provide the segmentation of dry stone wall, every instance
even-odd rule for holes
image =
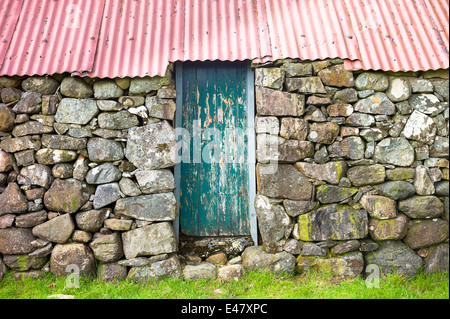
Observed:
[[[347,72],[339,59],[312,62],[288,59],[265,65],[255,65],[255,110],[257,194],[254,203],[258,221],[259,245],[253,246],[237,241],[228,243],[239,248],[240,256],[216,246],[210,255],[181,256],[172,222],[176,219],[175,182],[173,172],[176,161],[174,122],[176,92],[171,65],[165,77],[93,79],[64,75],[0,78],[0,281],[9,268],[17,278],[42,276],[45,272],[66,276],[71,266],[76,265],[83,276],[97,276],[103,280],[121,279],[146,280],[168,276],[187,279],[210,278],[233,280],[240,278],[246,269],[267,269],[274,272],[302,273],[314,269],[331,271],[340,276],[357,276],[363,274],[366,266],[376,264],[384,272],[395,272],[412,277],[422,266],[427,273],[448,269],[449,205],[449,90],[448,71],[400,74],[380,72]],[[197,244],[208,245],[214,241],[203,240]]]
[[[173,173],[175,162],[175,135],[173,127],[176,92],[170,67],[165,77],[122,79],[91,79],[62,75],[23,77],[0,77],[1,100],[0,115],[0,281],[8,267],[16,278],[37,277],[48,271],[56,275],[67,275],[71,265],[77,265],[81,275],[98,276],[104,280],[123,279],[145,272],[145,277],[158,277],[166,273],[181,276],[176,236],[172,223],[176,217],[175,183]],[[154,268],[142,268],[137,273],[136,266]]]
[[[366,265],[375,264],[385,272],[397,272],[411,277],[423,266],[426,272],[448,269],[449,203],[449,105],[449,89],[448,72],[395,73],[375,72],[353,72],[345,70],[340,58],[314,62],[289,59],[266,65],[255,67],[257,186],[255,205],[263,247],[252,255],[288,253],[284,260],[299,273],[314,269],[325,269],[344,276],[363,275]],[[253,257],[255,264],[259,257]]]

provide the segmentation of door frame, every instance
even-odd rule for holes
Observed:
[[[247,141],[248,153],[247,160],[249,179],[248,178],[249,184],[249,201],[248,205],[249,209],[250,229],[250,234],[255,245],[258,245],[257,220],[254,204],[256,193],[256,152],[255,131],[254,127],[255,115],[254,72],[251,68],[250,61],[247,61],[246,85],[247,91],[247,99],[246,103],[247,109],[247,121],[248,137]],[[176,94],[176,106],[174,128],[181,127],[182,119],[182,107],[183,77],[183,66],[181,61],[177,61],[175,64],[175,72],[176,76],[175,80]],[[177,163],[174,170],[174,176],[176,185],[175,194],[177,205],[177,217],[173,224],[175,230],[178,243],[179,243],[180,219],[180,188],[181,164]]]

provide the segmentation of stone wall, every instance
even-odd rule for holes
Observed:
[[[171,65],[165,77],[122,79],[91,79],[64,75],[0,78],[0,281],[7,269],[12,269],[16,278],[40,276],[49,271],[56,275],[67,275],[71,265],[77,265],[82,275],[97,276],[103,280],[130,278],[140,280],[169,276],[188,279],[205,278],[237,279],[244,274],[244,269],[264,268],[276,272],[305,272],[311,269],[328,270],[343,276],[359,276],[370,263],[380,265],[383,271],[412,275],[423,265],[428,273],[448,268],[449,172],[448,104],[449,92],[448,71],[400,74],[345,71],[341,59],[316,62],[287,60],[265,65],[255,65],[257,192],[255,203],[260,239],[259,246],[248,247],[246,242],[229,242],[243,254],[222,250],[218,241],[211,256],[181,256],[172,222],[176,219],[175,182],[172,168],[176,165],[174,121],[176,92]]]
[[[77,265],[82,275],[93,276],[97,274],[103,279],[132,277],[136,266],[170,264],[176,273],[181,271],[179,260],[172,257],[178,250],[176,237],[172,222],[176,217],[175,183],[173,173],[175,162],[175,138],[173,126],[176,92],[170,67],[165,77],[122,79],[90,79],[64,75],[24,77],[0,77],[1,98],[0,115],[0,271],[1,278],[7,266],[15,272],[14,277],[39,276],[48,271],[56,275],[68,275],[67,265]]]
[[[355,73],[345,70],[340,59],[313,62],[294,60],[286,60],[263,66],[255,66],[257,157],[257,193],[255,205],[264,251],[272,253],[284,251],[296,257],[296,271],[301,272],[311,269],[327,269],[341,275],[352,276],[361,274],[367,265],[375,263],[385,272],[394,271],[413,276],[422,265],[427,272],[448,268],[449,204],[449,134],[449,90],[448,71],[406,73],[364,72]]]

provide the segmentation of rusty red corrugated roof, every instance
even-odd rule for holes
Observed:
[[[351,69],[364,69],[400,71],[414,71],[444,68],[449,68],[449,0],[392,0],[388,1],[368,0],[345,0],[346,5],[352,26],[358,40],[358,46],[361,56],[356,62],[346,61],[346,68]]]
[[[70,0],[39,0],[33,1],[5,0],[9,8],[0,7],[0,27],[5,26],[7,45],[0,46],[1,75],[49,74],[66,72],[101,77],[111,77],[164,75],[168,62],[194,60],[250,60],[262,62],[286,58],[298,58],[312,60],[338,57],[344,59],[346,68],[351,69],[409,71],[449,68],[449,46],[449,0],[213,0],[110,0],[106,1]]]
[[[22,2],[21,0],[3,0],[0,4],[0,62],[3,61],[11,41],[19,15],[20,15]]]
[[[45,0],[17,1],[21,3],[21,12],[18,20],[8,49],[2,61],[1,74],[20,75],[50,74],[76,71],[92,70],[93,66],[100,28],[100,24],[105,0],[88,1],[80,0]]]

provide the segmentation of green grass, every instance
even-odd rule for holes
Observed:
[[[307,275],[287,276],[279,276],[263,271],[251,271],[246,274],[243,279],[237,282],[225,283],[215,280],[210,281],[206,280],[188,281],[170,278],[138,284],[131,281],[119,281],[107,283],[96,280],[80,279],[79,288],[65,288],[66,281],[65,277],[55,277],[49,274],[40,279],[26,279],[18,281],[12,278],[12,272],[7,273],[4,279],[0,284],[0,299],[46,299],[51,295],[59,294],[72,295],[77,299],[449,299],[449,272],[429,275],[421,273],[410,279],[396,275],[384,275],[380,281],[380,288],[368,288],[364,279],[360,277],[356,278],[340,279],[326,274],[311,273]]]

